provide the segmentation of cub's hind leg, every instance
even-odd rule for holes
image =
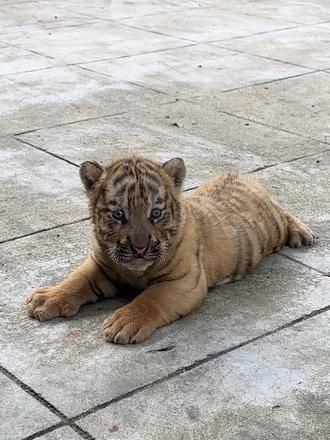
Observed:
[[[288,213],[287,216],[287,243],[290,247],[294,248],[298,248],[304,245],[309,246],[315,243],[316,237],[312,230],[297,218],[292,215]]]

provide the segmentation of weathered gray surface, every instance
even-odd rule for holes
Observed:
[[[186,188],[194,185],[219,172],[238,170],[242,172],[250,172],[262,167],[325,151],[329,148],[327,144],[306,139],[232,116],[202,108],[198,105],[185,102],[175,102],[156,107],[152,105],[138,112],[134,111],[116,116],[80,122],[20,135],[19,139],[29,142],[38,147],[45,149],[77,164],[88,159],[94,159],[104,163],[108,160],[133,151],[163,161],[180,154],[184,157],[187,165],[187,173]]]
[[[75,432],[75,431],[70,428],[66,427],[63,427],[58,429],[40,437],[43,440],[80,440],[81,436]]]
[[[5,42],[27,49],[31,49],[53,57],[66,63],[75,63],[84,62],[108,58],[113,58],[130,55],[134,55],[145,52],[170,48],[183,45],[183,41],[179,39],[157,34],[159,33],[149,33],[143,30],[133,29],[123,25],[111,22],[96,21],[98,22],[88,23],[78,26],[64,26],[37,31],[30,34],[21,33],[7,34],[0,37]]]
[[[92,21],[92,19],[76,13],[57,8],[51,4],[47,5],[41,2],[30,2],[22,3],[10,1],[6,2],[8,3],[4,8],[0,2],[0,20],[1,24],[0,31],[0,37],[1,39],[3,34],[16,33],[24,31],[29,32],[40,29],[40,27],[49,29],[57,26],[81,24],[85,22]]]
[[[108,439],[151,440],[270,440],[324,440],[328,437],[326,421],[327,324],[325,311],[329,301],[329,269],[330,158],[329,55],[330,6],[328,0],[226,0],[141,1],[75,0],[0,0],[0,361],[1,369],[0,440],[21,440],[31,435],[45,440]],[[269,257],[244,281],[214,288],[198,312],[160,330],[140,346],[118,346],[104,343],[101,332],[102,320],[125,302],[122,298],[84,307],[75,318],[41,323],[26,317],[25,298],[37,285],[57,283],[88,255],[91,233],[86,200],[80,184],[77,165],[86,159],[104,161],[129,153],[138,153],[164,161],[174,156],[183,156],[188,167],[187,189],[215,174],[233,169],[252,173],[285,206],[314,229],[320,238],[313,249],[285,250]]]
[[[182,127],[173,127],[172,123],[182,124],[181,120],[172,116],[168,119],[163,116],[164,127],[160,124],[155,124],[152,118],[156,111],[159,115],[172,114],[166,110],[168,106],[162,106],[158,111],[154,107],[147,113],[141,113],[130,115],[126,114],[119,117],[101,118],[91,121],[82,122],[21,135],[19,138],[30,143],[78,164],[87,159],[95,159],[102,163],[133,151],[161,161],[165,161],[180,154],[184,156],[187,167],[187,178],[185,184],[186,189],[193,186],[212,176],[216,173],[233,170],[250,171],[264,165],[265,159],[261,157],[257,146],[250,149],[238,148],[218,142],[209,141],[204,137],[189,133]],[[315,146],[316,152],[326,147],[321,144]],[[299,150],[303,148],[299,140]],[[188,112],[188,119],[193,116]],[[235,133],[236,140],[240,133]],[[268,155],[267,162],[272,158]],[[290,154],[295,154],[292,150]]]
[[[94,414],[79,422],[82,427],[88,428],[90,433],[99,439],[106,440],[111,437],[116,439],[145,440],[165,439],[222,440],[267,440],[271,438],[299,440],[324,440],[328,438],[323,422],[328,406],[327,382],[330,378],[326,334],[329,316],[323,315],[252,344],[220,357],[175,378],[141,392]]]
[[[330,35],[330,29],[317,25],[304,28],[291,29],[280,31],[276,33],[276,39],[270,38],[269,34],[265,34],[219,43],[219,46],[237,50],[275,59],[311,68],[319,69],[323,69],[330,65],[329,41]],[[301,45],[301,41],[304,41],[305,45]]]
[[[239,12],[260,16],[269,17],[275,19],[281,19],[290,20],[291,23],[304,24],[323,23],[330,19],[329,5],[328,0],[316,0],[310,1],[292,0],[289,2],[285,0],[269,1],[251,0],[232,0],[225,2],[224,7],[226,4],[229,9],[235,9]],[[219,2],[216,0],[208,0],[208,4],[215,5]]]
[[[0,44],[0,76],[14,73],[18,73],[42,69],[50,67],[56,64],[55,60],[43,56],[26,50],[5,45],[1,46]]]
[[[56,5],[58,7],[64,8],[92,17],[111,20],[116,19],[120,19],[155,14],[165,13],[178,10],[183,10],[204,5],[210,5],[206,2],[202,2],[194,0],[181,0],[179,3],[174,0],[154,0],[151,2],[147,0],[139,0],[138,2],[124,1],[112,1],[102,0],[91,2],[82,2],[79,0],[70,0],[70,4],[65,0],[45,0],[43,3]]]
[[[145,105],[151,105],[154,101],[163,102],[170,101],[169,97],[135,85],[82,69],[76,66],[69,66],[4,76],[1,79],[0,134],[15,134],[36,129],[74,122],[78,120],[91,119],[102,116],[115,114],[130,110],[139,111]]]
[[[210,99],[218,110],[224,111],[274,127],[292,132],[299,135],[329,143],[329,99],[330,83],[329,72],[317,72],[296,77],[258,87],[250,87],[240,90],[229,92],[222,95],[221,99]],[[264,111],[260,111],[263,107]]]
[[[317,155],[290,163],[283,164],[258,172],[256,176],[260,182],[262,182],[284,207],[307,223],[315,232],[319,239],[314,247],[309,249],[305,248],[296,249],[284,248],[283,253],[325,273],[329,273],[330,267],[329,242],[330,201],[329,196],[330,153],[328,152],[321,155]]]
[[[77,316],[69,320],[59,319],[44,323],[29,319],[26,314],[24,305],[25,299],[32,289],[40,285],[56,283],[87,255],[90,230],[88,221],[18,240],[14,248],[11,242],[2,246],[1,264],[3,271],[1,320],[3,327],[0,342],[0,356],[4,365],[67,415],[74,416],[94,406],[160,378],[211,353],[223,350],[285,324],[296,318],[327,305],[329,283],[328,278],[279,256],[271,256],[245,281],[219,287],[211,291],[203,306],[194,314],[158,331],[141,346],[122,347],[105,343],[102,338],[101,323],[123,300],[109,301],[85,307]],[[161,353],[151,351],[172,346],[172,351]],[[21,260],[25,261],[24,267],[19,265]]]
[[[16,440],[32,434],[36,431],[46,428],[60,421],[60,419],[53,414],[39,402],[23,390],[10,379],[8,378],[0,371],[0,387],[1,391],[0,408],[1,419],[0,428],[0,439]]]
[[[83,64],[82,65],[92,70],[153,88],[183,98],[194,99],[198,96],[205,99],[209,96],[217,96],[225,91],[257,83],[262,83],[308,72],[308,69],[246,54],[205,44],[201,44],[138,56],[114,60]]]
[[[200,42],[222,40],[249,35],[261,32],[267,32],[295,26],[295,24],[285,20],[274,20],[267,17],[248,16],[239,12],[221,6],[220,3],[219,8],[215,6],[211,8],[189,9],[184,14],[181,12],[176,12],[151,16],[136,17],[120,21],[129,25],[138,27],[147,30],[160,32],[190,41]]]
[[[84,217],[88,217],[87,201],[82,189],[77,168],[69,164],[33,148],[14,139],[5,137],[0,139],[1,160],[0,165],[0,182],[1,190],[0,203],[1,223],[0,242],[10,239],[35,232],[39,230],[78,220]]]

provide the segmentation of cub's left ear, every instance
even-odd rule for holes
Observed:
[[[176,189],[181,190],[182,185],[186,175],[186,168],[183,159],[179,158],[173,158],[167,162],[162,165],[163,170],[172,180]]]
[[[103,171],[103,167],[96,162],[94,161],[87,161],[81,164],[79,172],[81,180],[85,188],[88,192],[93,190]]]

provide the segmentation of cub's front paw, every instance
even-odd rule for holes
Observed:
[[[107,341],[119,344],[129,344],[127,343],[135,344],[143,341],[155,331],[156,326],[146,319],[144,315],[133,307],[129,305],[122,307],[115,312],[109,317],[104,320],[103,325],[103,333],[104,337]]]
[[[67,299],[65,293],[60,291],[57,287],[50,287],[48,286],[39,288],[28,297],[26,301],[28,312],[30,316],[39,320],[42,321],[48,320],[57,317],[70,317],[76,314],[79,309],[79,305]]]

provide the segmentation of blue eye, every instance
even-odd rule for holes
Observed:
[[[152,209],[150,217],[152,220],[156,220],[160,218],[162,214],[162,211],[160,209],[156,208]]]
[[[123,219],[124,217],[124,213],[121,209],[117,209],[113,211],[112,212],[111,214],[114,220],[119,221]]]

